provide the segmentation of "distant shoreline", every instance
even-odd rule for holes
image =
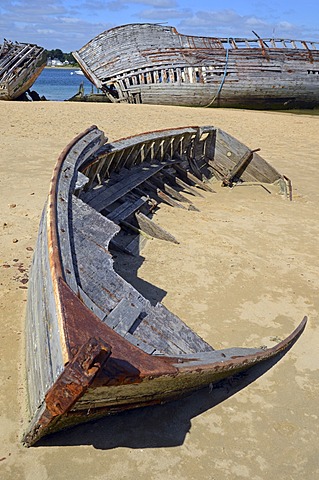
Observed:
[[[75,65],[71,66],[73,65],[59,66],[47,66],[47,65],[43,68],[48,69],[80,69],[80,67]]]

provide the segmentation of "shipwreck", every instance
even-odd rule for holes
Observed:
[[[44,49],[34,44],[21,43],[4,40],[4,44],[0,44],[0,100],[16,100],[29,90],[40,74],[45,66]]]
[[[173,27],[154,24],[130,24],[110,29],[100,34],[73,54],[87,78],[113,102],[118,102],[211,107],[229,107],[267,109],[311,108],[319,106],[319,42],[273,38],[260,38],[256,33],[254,38],[219,38],[182,35]]]
[[[60,155],[54,170],[48,198],[43,210],[30,276],[26,320],[26,361],[29,411],[29,422],[24,437],[25,445],[32,445],[45,435],[72,425],[121,411],[171,401],[286,352],[302,333],[306,323],[306,317],[287,338],[271,348],[232,348],[216,350],[161,303],[153,304],[115,270],[112,255],[140,255],[143,241],[152,238],[177,244],[176,238],[154,221],[154,212],[165,203],[178,211],[196,211],[195,200],[197,196],[213,197],[214,181],[228,188],[235,185],[257,183],[289,198],[289,181],[259,155],[258,150],[252,150],[222,130],[211,126],[178,128],[151,132],[110,142],[96,126],[92,126],[73,140]]]

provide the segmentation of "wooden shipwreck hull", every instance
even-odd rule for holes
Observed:
[[[271,358],[288,349],[300,335],[306,323],[305,318],[294,332],[283,341],[270,349],[233,348],[217,351],[196,334],[179,318],[158,302],[155,306],[114,270],[112,254],[134,255],[139,253],[141,240],[151,236],[176,243],[173,236],[152,220],[152,213],[164,202],[178,209],[196,209],[192,201],[197,195],[212,195],[212,178],[226,186],[241,182],[271,184],[284,192],[287,180],[256,153],[223,131],[213,127],[190,127],[153,132],[108,143],[102,131],[93,126],[68,144],[58,159],[51,183],[49,197],[43,211],[30,277],[26,321],[26,358],[30,422],[24,437],[25,444],[31,445],[44,435],[67,426],[119,411],[172,400]]]
[[[119,102],[195,106],[232,107],[269,109],[276,108],[311,108],[319,105],[319,43],[284,39],[211,38],[182,35],[172,27],[153,24],[130,24],[111,29],[100,34],[79,50],[73,54],[86,76],[114,102]]]
[[[33,44],[21,43],[15,42],[15,43],[5,40],[3,44],[0,44],[0,100],[12,100],[16,99],[26,92],[33,84],[42,71],[45,65],[45,59],[43,54],[44,50],[43,48]]]

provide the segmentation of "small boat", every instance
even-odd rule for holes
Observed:
[[[78,92],[68,99],[65,101],[76,102],[87,102],[100,103],[98,102],[105,103],[110,103],[110,101],[106,95],[102,92],[98,91],[94,92],[93,89],[93,84],[92,87],[91,92],[85,94],[84,83],[85,82],[81,82],[79,86]]]
[[[21,43],[4,40],[4,44],[0,44],[0,100],[12,100],[17,99],[29,90],[40,74],[45,66],[44,49],[34,44]]]
[[[75,74],[77,75],[84,76],[84,74],[82,70],[77,70],[70,72],[71,75]]]
[[[30,446],[49,433],[79,423],[124,410],[166,402],[177,399],[205,386],[247,369],[287,351],[301,334],[306,324],[306,317],[286,339],[270,348],[231,348],[216,350],[161,303],[153,303],[120,275],[114,265],[114,256],[121,258],[140,254],[143,242],[150,238],[177,243],[176,237],[154,221],[154,212],[164,204],[196,216],[196,196],[214,197],[214,185],[229,187],[256,184],[289,196],[289,181],[258,154],[221,129],[210,126],[178,128],[151,132],[110,142],[96,126],[92,126],[73,140],[64,150],[57,161],[51,182],[49,195],[43,211],[30,276],[26,320],[26,361],[30,420],[23,442]]]
[[[254,32],[254,38],[224,38],[191,36],[181,34],[173,27],[154,24],[129,24],[107,30],[94,38],[73,55],[86,76],[98,88],[104,91],[106,96],[113,102],[157,104],[169,105],[266,109],[313,108],[319,106],[319,42],[274,38],[261,38]]]

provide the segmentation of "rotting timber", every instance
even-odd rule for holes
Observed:
[[[181,242],[154,221],[153,214],[164,202],[177,210],[195,210],[194,198],[203,194],[214,199],[214,182],[228,186],[251,184],[267,185],[279,193],[287,196],[287,179],[265,161],[260,155],[220,129],[212,127],[189,127],[151,132],[108,143],[102,131],[93,125],[73,140],[60,155],[52,177],[49,196],[43,211],[30,275],[26,321],[26,360],[30,421],[24,437],[24,444],[32,445],[44,435],[77,423],[124,410],[170,401],[286,352],[301,334],[306,324],[306,317],[292,334],[272,348],[234,348],[215,350],[180,319],[160,303],[154,305],[114,270],[112,252],[119,252],[123,255],[138,255],[143,241],[151,237],[174,243]]]
[[[44,49],[34,44],[21,43],[4,40],[4,44],[0,44],[0,100],[16,100],[29,90],[40,74],[45,66]]]
[[[319,106],[319,43],[310,41],[270,38],[261,39],[256,35],[254,39],[240,38],[225,38],[190,36],[181,34],[173,27],[154,24],[130,24],[113,28],[100,34],[73,54],[87,78],[113,102],[137,103],[194,106],[230,107],[266,109],[311,108]]]

